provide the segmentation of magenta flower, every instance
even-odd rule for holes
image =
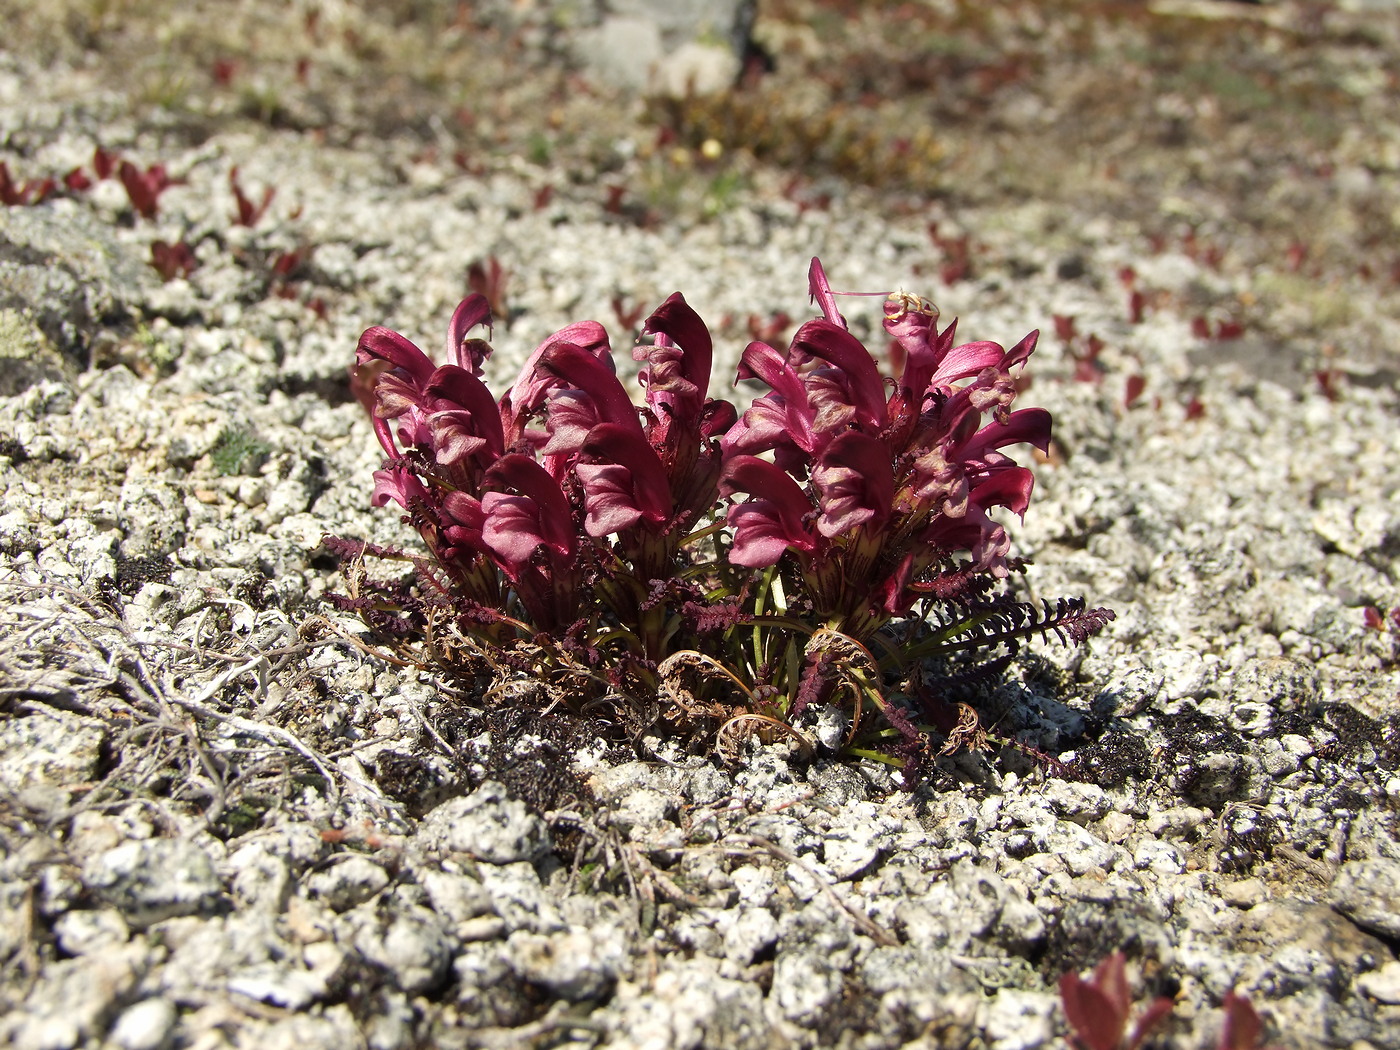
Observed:
[[[578,709],[612,705],[614,722],[634,736],[671,722],[694,728],[747,706],[770,724],[843,694],[858,708],[870,698],[886,728],[864,729],[853,715],[851,749],[917,766],[931,725],[976,740],[961,715],[928,693],[927,658],[1053,632],[1080,642],[1113,615],[1067,601],[1043,610],[987,593],[1014,564],[999,509],[1024,516],[1033,491],[1033,475],[1003,450],[1020,443],[1047,450],[1052,420],[1042,408],[1013,411],[1015,375],[1035,349],[1036,332],[1009,349],[988,341],[954,345],[955,323],[939,329],[937,308],[915,296],[896,292],[884,300],[884,329],[902,350],[903,368],[887,381],[867,348],[849,331],[819,261],[812,260],[808,285],[822,315],[800,326],[784,351],[758,340],[744,348],[737,375],[769,387],[741,417],[729,401],[708,396],[715,347],[706,325],[678,292],[647,318],[633,354],[645,400],[634,406],[616,370],[606,330],[593,320],[568,325],[536,346],[515,382],[496,400],[481,378],[492,346],[473,332],[492,321],[483,295],[468,296],[453,311],[441,365],[403,336],[380,326],[366,330],[357,347],[351,389],[368,411],[387,460],[374,476],[373,505],[397,504],[429,549],[425,559],[369,544],[332,543],[342,555],[404,558],[414,567],[411,586],[357,581],[347,605],[393,636],[421,639],[417,656],[460,668],[474,679],[486,667],[526,672]],[[882,692],[903,674],[905,695],[897,705]],[[897,635],[884,627],[919,606]],[[879,664],[840,670],[843,658]]]
[[[877,439],[856,431],[847,431],[828,444],[812,470],[812,483],[821,513],[817,521],[818,532],[829,539],[864,528],[874,531],[883,527],[890,516],[893,493],[893,476],[888,448]]]
[[[1004,528],[985,513],[996,506],[1024,515],[1032,491],[1032,475],[998,450],[1023,441],[1045,450],[1050,437],[1050,417],[1042,410],[1008,411],[1016,391],[1011,369],[1021,367],[1035,346],[1035,332],[1008,351],[991,341],[953,345],[954,324],[938,330],[938,311],[924,300],[900,292],[886,299],[884,326],[904,351],[904,369],[888,391],[870,352],[846,329],[822,267],[815,259],[810,270],[811,291],[826,316],[802,325],[785,354],[763,343],[751,343],[743,354],[738,378],[759,378],[770,386],[722,440],[726,457],[745,459],[771,450],[776,465],[764,472],[745,462],[742,477],[762,480],[762,488],[748,487],[735,472],[726,472],[725,493],[751,492],[750,500],[732,507],[727,518],[734,531],[734,550],[750,565],[775,564],[790,549],[807,574],[811,592],[824,596],[831,607],[820,610],[833,626],[850,629],[910,606],[922,575],[950,567],[959,552],[969,553],[976,568],[1004,576],[1009,544]],[[779,468],[789,480],[777,501],[772,494]],[[816,540],[803,524],[810,516],[815,522]],[[793,490],[803,493],[804,510],[795,504]]]
[[[509,454],[498,459],[487,473],[486,482],[514,489],[516,494],[498,491],[487,492],[481,499],[483,517],[482,536],[484,544],[494,552],[509,576],[515,580],[540,550],[545,553],[550,565],[557,569],[572,566],[576,552],[575,532],[569,503],[559,486],[539,464],[524,454]]]
[[[673,508],[670,490],[661,461],[640,431],[617,423],[601,423],[591,430],[581,451],[586,458],[575,465],[575,471],[582,482],[585,495],[585,526],[590,536],[599,537],[623,531],[642,521],[654,527],[663,526],[670,520]]]
[[[788,550],[799,552],[799,557],[818,549],[818,541],[806,524],[812,510],[810,500],[793,478],[775,465],[753,456],[739,454],[728,457],[720,483],[720,492],[727,497],[739,492],[754,494],[751,499],[730,505],[726,513],[729,525],[734,529],[734,543],[728,559],[736,565],[753,568],[776,564]]]
[[[644,409],[633,405],[615,372],[606,331],[594,321],[573,324],[540,343],[507,393],[495,402],[479,377],[491,347],[470,333],[490,321],[490,310],[480,294],[465,298],[452,315],[446,343],[447,364],[436,366],[412,341],[384,327],[371,328],[359,339],[354,374],[389,462],[377,475],[372,502],[401,504],[453,581],[474,602],[487,603],[505,580],[535,623],[556,627],[572,614],[579,589],[581,545],[619,536],[618,552],[595,550],[588,560],[616,566],[614,552],[630,564],[635,584],[607,591],[638,614],[649,587],[673,574],[684,529],[715,506],[722,460],[718,439],[737,419],[732,404],[707,398],[713,345],[706,326],[678,293],[666,301],[646,323],[655,343],[635,350],[647,395]],[[644,645],[660,643],[648,630]]]

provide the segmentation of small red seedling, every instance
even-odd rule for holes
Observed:
[[[165,190],[181,181],[170,178],[163,164],[152,164],[144,172],[128,161],[121,161],[117,171],[117,177],[124,187],[133,208],[141,217],[149,220],[155,218],[158,212],[158,199]]]
[[[483,296],[490,308],[493,317],[505,320],[510,317],[506,298],[506,290],[510,276],[510,271],[505,269],[496,256],[492,255],[485,260],[475,261],[469,265],[467,273],[467,285],[470,290]]]
[[[1098,359],[1106,344],[1095,334],[1090,334],[1085,341],[1082,350],[1071,348],[1070,353],[1075,363],[1074,379],[1080,382],[1099,383],[1102,379],[1106,369]]]
[[[118,169],[121,159],[118,154],[104,150],[100,145],[94,149],[93,164],[94,172],[99,180],[103,180],[113,177]]]
[[[186,277],[198,267],[198,262],[190,246],[182,240],[172,244],[162,240],[152,242],[150,265],[160,273],[163,279],[168,282],[178,277]]]
[[[973,277],[972,246],[968,234],[955,237],[940,234],[938,222],[929,222],[928,231],[931,241],[944,255],[944,261],[940,268],[940,276],[945,284],[952,284]]]
[[[766,319],[757,314],[749,314],[747,321],[747,329],[752,339],[775,345],[781,345],[787,343],[787,334],[792,324],[792,318],[786,312],[779,310]]]
[[[52,178],[28,179],[20,183],[15,182],[10,175],[5,164],[0,161],[0,203],[9,206],[37,205],[52,193],[56,185]]]
[[[799,214],[805,214],[808,210],[829,211],[832,196],[826,192],[816,193],[810,191],[805,180],[799,175],[794,175],[786,181],[782,188],[783,197],[796,205]]]
[[[1260,1042],[1263,1032],[1263,1023],[1248,999],[1231,991],[1225,997],[1222,1006],[1225,1015],[1217,1050],[1276,1050],[1276,1048],[1264,1047]]]
[[[628,331],[636,331],[645,311],[645,305],[639,301],[629,306],[625,298],[621,296],[613,296],[611,304],[620,326]]]
[[[236,202],[236,213],[231,220],[236,224],[252,228],[263,217],[275,196],[276,191],[274,187],[265,187],[260,203],[255,205],[244,193],[238,180],[239,168],[235,166],[230,170],[229,183]]]
[[[1128,307],[1130,324],[1141,324],[1145,317],[1146,299],[1141,290],[1134,288],[1130,293]]]
[[[1124,406],[1129,409],[1137,402],[1145,390],[1146,384],[1145,378],[1139,374],[1133,374],[1128,377],[1125,384]]]
[[[238,63],[235,59],[220,57],[213,61],[210,68],[211,76],[217,86],[226,87],[232,82],[238,69]]]
[[[1174,1007],[1172,1000],[1164,998],[1154,999],[1138,1019],[1129,1037],[1128,1026],[1133,1003],[1127,980],[1124,953],[1116,952],[1098,964],[1088,981],[1073,972],[1062,975],[1059,985],[1063,1007],[1071,1029],[1069,1043],[1077,1050],[1135,1050]]]
[[[1338,386],[1342,373],[1336,368],[1323,368],[1315,371],[1314,376],[1321,392],[1328,401],[1336,401],[1340,394]]]

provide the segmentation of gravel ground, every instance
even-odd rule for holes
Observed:
[[[856,5],[770,0],[753,28],[774,67],[735,92],[670,99],[608,87],[614,52],[590,53],[561,5],[353,5],[0,3],[0,160],[6,165],[0,246],[0,1042],[27,1050],[254,1047],[1043,1047],[1065,1042],[1058,980],[1123,951],[1136,1003],[1176,1002],[1149,1046],[1217,1047],[1226,993],[1246,995],[1266,1022],[1260,1046],[1400,1048],[1400,490],[1396,483],[1400,315],[1400,16],[1393,3],[914,4],[876,15]],[[1014,340],[1043,328],[1023,402],[1052,410],[1057,433],[1015,548],[1032,559],[1025,596],[1082,595],[1118,617],[1085,649],[1033,648],[983,717],[1079,771],[1056,778],[1010,749],[940,760],[918,791],[898,791],[885,769],[754,746],[739,764],[624,754],[508,683],[455,684],[390,660],[324,598],[345,584],[318,546],[323,533],[413,544],[395,515],[368,507],[379,450],[345,379],[359,332],[382,322],[434,348],[477,263],[500,307],[490,379],[505,383],[539,340],[570,321],[596,316],[625,348],[639,316],[679,288],[716,332],[716,376],[728,379],[751,332],[806,319],[806,266],[818,254],[838,287],[926,294],[972,339]],[[878,331],[877,300],[849,300],[853,331]]]

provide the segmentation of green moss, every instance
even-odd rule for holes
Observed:
[[[215,471],[221,475],[230,476],[253,473],[262,465],[271,451],[271,447],[259,440],[247,428],[225,427],[210,454],[210,461]]]

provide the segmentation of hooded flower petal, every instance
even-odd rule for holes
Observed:
[[[357,364],[364,364],[374,360],[388,361],[392,367],[402,370],[408,379],[421,388],[428,380],[434,370],[434,364],[415,344],[400,334],[382,326],[374,326],[364,332],[359,341],[356,352]]]
[[[435,371],[426,387],[427,421],[432,432],[436,459],[442,465],[457,463],[467,456],[484,450],[493,457],[504,452],[504,438],[497,408],[484,384],[468,370],[455,365],[444,365]]]
[[[727,460],[720,481],[720,492],[727,497],[739,492],[755,494],[745,502],[732,505],[727,512],[727,522],[736,531],[728,560],[738,565],[755,568],[775,564],[788,549],[804,552],[816,550],[817,542],[805,523],[813,509],[811,501],[791,476],[773,464],[749,455],[734,455]]]
[[[770,386],[771,392],[755,400],[739,422],[729,429],[721,443],[725,453],[752,454],[790,445],[807,453],[815,451],[819,443],[814,431],[815,411],[809,401],[806,387],[798,374],[779,351],[764,343],[756,341],[748,345],[742,355],[737,380],[759,378]]]
[[[1007,352],[998,343],[987,341],[978,341],[951,348],[937,366],[927,385],[927,389],[946,388],[956,381],[977,375],[985,368],[1000,365]]]
[[[847,327],[845,319],[838,311],[834,294],[818,257],[813,257],[809,269],[809,292],[811,300],[820,307],[827,321],[840,326],[843,329]]]
[[[922,396],[938,364],[951,342],[952,324],[941,334],[937,331],[938,308],[924,298],[897,291],[889,296],[884,303],[884,328],[904,352],[904,365],[897,387],[897,394],[900,399],[899,412],[917,414],[920,409]]]
[[[408,470],[396,466],[374,471],[373,476],[375,482],[371,499],[372,507],[382,507],[392,500],[407,510],[414,501],[423,499],[426,495],[426,491],[420,481]]]
[[[874,594],[874,599],[879,606],[892,615],[901,616],[907,614],[918,594],[908,587],[913,578],[914,555],[910,552],[905,554],[896,570],[879,585]]]
[[[1028,468],[1010,466],[993,472],[982,481],[973,481],[969,501],[983,508],[994,506],[1004,506],[1023,518],[1028,506],[1034,483],[1034,476]]]
[[[921,541],[942,551],[951,552],[965,550],[972,553],[971,569],[981,571],[988,571],[998,578],[1004,578],[1008,573],[1006,557],[1010,549],[1010,541],[1003,527],[989,518],[983,509],[970,501],[966,514],[960,518],[936,517],[920,535]]]
[[[445,495],[442,502],[444,538],[454,547],[466,547],[479,552],[486,552],[482,537],[484,514],[481,504],[476,498],[459,491],[452,491]]]
[[[489,327],[491,323],[491,314],[487,299],[478,292],[462,300],[455,310],[451,319],[445,348],[447,359],[476,376],[480,376],[485,358],[491,353],[491,345],[484,340],[467,338],[467,333],[479,324],[484,324]]]
[[[1024,366],[1036,347],[1040,330],[1033,330],[1007,352],[1000,366],[1003,370],[1009,371],[1013,368]]]
[[[716,438],[726,434],[736,423],[738,416],[734,405],[727,400],[709,399],[702,410],[700,425],[700,432],[703,438]]]
[[[808,396],[819,416],[836,410],[832,416],[847,416],[864,429],[877,434],[885,423],[887,404],[884,386],[874,359],[863,344],[842,327],[825,320],[816,320],[805,323],[794,336],[791,350],[827,361],[832,368],[820,368],[807,376]]]
[[[956,451],[957,458],[978,463],[985,460],[988,452],[1016,443],[1028,443],[1042,452],[1047,452],[1051,437],[1052,415],[1042,407],[1018,410],[1009,414],[1005,423],[993,422],[985,426]]]
[[[548,392],[561,386],[563,382],[558,375],[539,367],[544,355],[557,345],[571,345],[581,348],[593,357],[611,362],[611,351],[606,330],[596,321],[584,321],[572,324],[555,333],[536,347],[528,359],[517,380],[500,404],[500,415],[512,445],[523,435],[527,420],[541,410]]]
[[[678,291],[668,298],[647,320],[644,331],[657,336],[653,347],[637,347],[633,359],[647,361],[638,378],[646,388],[646,399],[664,434],[674,422],[689,431],[696,431],[709,382],[712,364],[713,346],[709,331],[700,317]]]
[[[668,521],[672,512],[671,493],[661,461],[639,431],[614,423],[602,423],[591,430],[581,452],[589,461],[577,463],[575,470],[583,485],[585,496],[585,529],[591,536],[598,537],[615,533],[645,520],[655,526]]]
[[[522,524],[521,513],[528,513],[533,523],[524,531],[534,544],[530,552],[542,544],[571,563],[574,557],[576,541],[572,513],[568,500],[557,483],[545,469],[528,456],[521,454],[508,454],[495,462],[485,476],[486,484],[499,484],[516,490],[521,495],[510,498],[528,501],[528,506],[512,504],[510,513],[517,524]],[[502,506],[501,501],[491,499],[502,493],[487,493],[482,502],[487,513],[486,542],[494,549],[493,537],[502,544],[507,543],[503,521],[493,521],[492,507]],[[514,538],[508,541],[517,549],[522,540]]]
[[[894,490],[890,452],[880,440],[854,431],[848,431],[828,444],[812,473],[812,483],[817,492],[821,514],[817,522],[818,532],[829,538],[840,536],[866,525],[879,529],[889,517]]]
[[[919,457],[912,463],[912,496],[917,503],[935,513],[952,518],[961,517],[966,511],[969,494],[969,488],[966,472],[961,463],[950,463],[940,448],[933,448]]]
[[[578,452],[585,442],[590,431],[602,422],[595,403],[586,393],[576,390],[562,390],[554,393],[548,403],[548,439],[540,449],[542,455],[554,457],[568,457]]]
[[[642,431],[637,411],[615,374],[611,358],[599,359],[583,347],[567,343],[556,343],[549,348],[540,360],[540,370],[557,376],[565,389],[577,389],[590,398],[601,421],[617,425],[634,432],[640,439]]]

